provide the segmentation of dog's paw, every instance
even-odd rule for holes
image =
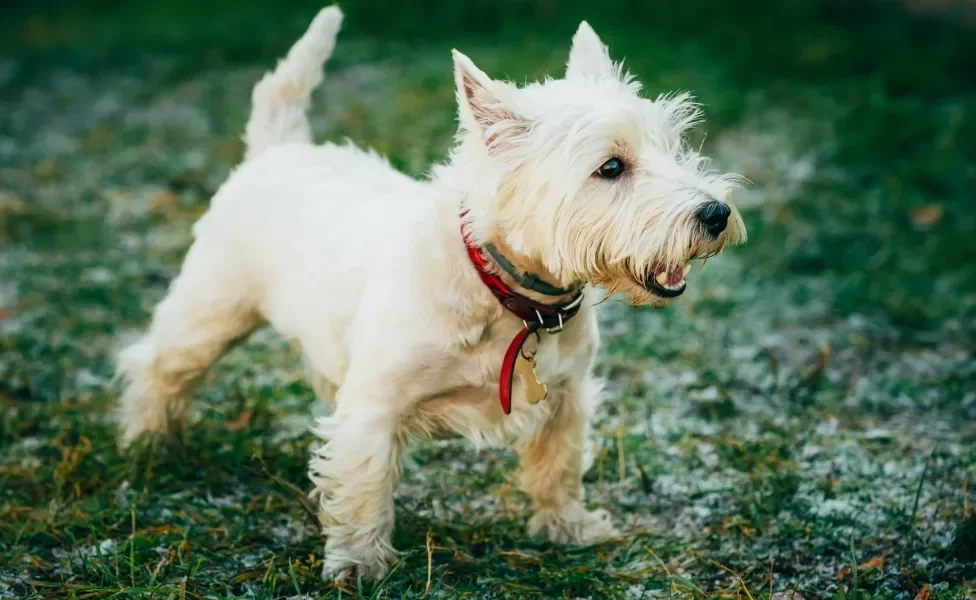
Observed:
[[[322,569],[323,579],[339,581],[348,580],[354,581],[360,577],[367,580],[380,580],[384,578],[397,559],[397,553],[390,545],[384,545],[365,550],[361,549],[353,550],[331,549],[327,548]]]
[[[130,408],[124,408],[118,412],[119,420],[116,431],[116,437],[119,448],[125,450],[143,443],[149,444],[154,447],[178,445],[184,442],[187,423],[183,410],[175,413],[166,410],[158,411],[148,410],[136,411]]]
[[[174,419],[164,427],[149,428],[130,424],[120,424],[117,431],[116,438],[117,445],[120,451],[132,453],[139,451],[142,447],[155,451],[163,451],[181,447],[186,443],[185,423]]]
[[[331,560],[327,557],[323,565],[322,575],[324,579],[331,580],[339,582],[344,581],[355,581],[361,577],[366,580],[382,580],[389,571],[391,565],[381,561],[377,561],[366,564],[351,564],[343,560]]]
[[[603,509],[592,511],[588,511],[580,504],[557,511],[541,510],[535,513],[528,523],[528,530],[530,535],[546,535],[551,542],[562,544],[570,544],[584,546],[599,544],[619,537],[620,533],[613,525],[610,513]]]

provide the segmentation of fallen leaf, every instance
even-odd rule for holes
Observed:
[[[0,192],[0,217],[10,214],[19,214],[26,211],[26,206],[21,197],[14,194],[4,192]]]
[[[885,555],[879,555],[867,560],[865,563],[858,565],[859,572],[862,572],[874,569],[884,570],[885,561]],[[840,569],[834,577],[838,580],[842,580],[848,578],[851,574],[851,567],[848,565]]]
[[[44,159],[36,165],[35,172],[37,177],[43,180],[50,180],[55,178],[61,173],[61,167],[57,162],[51,159]]]
[[[178,528],[169,524],[165,524],[163,525],[151,527],[147,529],[157,535],[162,535],[177,534],[183,532]]]
[[[230,581],[231,585],[239,585],[245,582],[262,579],[265,573],[265,569],[249,569],[251,570],[244,571],[232,577]]]
[[[910,216],[914,225],[920,229],[928,229],[940,222],[943,216],[943,210],[941,204],[927,204],[910,208]]]
[[[915,600],[929,600],[930,594],[929,589],[927,585],[923,585],[915,597]]]
[[[149,202],[149,209],[154,212],[156,212],[170,208],[177,205],[179,202],[179,198],[176,194],[169,190],[161,190],[152,197]]]
[[[788,591],[782,591],[774,593],[770,598],[770,600],[806,600],[800,593],[793,590]]]
[[[825,375],[830,362],[831,349],[829,345],[825,345],[820,348],[813,364],[806,376],[804,384],[805,386],[815,390],[819,388]]]
[[[249,424],[252,417],[252,411],[248,410],[245,410],[234,420],[225,424],[225,429],[229,431],[239,431],[245,429]]]
[[[820,348],[814,367],[810,377],[818,380],[823,377],[829,364],[831,349],[829,345],[825,345]]]

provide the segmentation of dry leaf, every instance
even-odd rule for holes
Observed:
[[[873,569],[883,570],[885,563],[885,555],[880,555],[872,558],[862,564],[858,565],[859,573]],[[842,580],[851,576],[851,567],[848,565],[840,569],[834,577],[838,580]]]
[[[156,212],[175,206],[179,203],[179,198],[176,194],[169,190],[162,190],[154,195],[149,202],[149,210]]]
[[[910,208],[910,214],[913,224],[920,229],[928,229],[940,222],[943,216],[943,210],[941,204],[928,204]]]
[[[239,431],[245,429],[249,424],[252,417],[252,411],[246,410],[241,412],[238,418],[225,424],[225,429],[229,431]]]
[[[181,530],[174,526],[169,524],[165,524],[163,525],[151,527],[147,529],[157,535],[168,535],[172,534],[181,533]]]
[[[927,585],[923,585],[915,597],[915,600],[929,600],[930,594],[929,589]]]
[[[8,214],[19,214],[26,211],[26,205],[20,196],[4,192],[0,192],[0,218]]]
[[[819,379],[823,377],[829,364],[831,349],[829,345],[824,345],[819,350],[813,370],[811,374],[811,378]]]
[[[259,580],[263,578],[266,570],[262,568],[255,568],[239,573],[229,580],[232,585],[239,585],[245,582]]]

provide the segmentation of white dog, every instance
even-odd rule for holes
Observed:
[[[590,373],[599,340],[594,306],[608,292],[625,292],[635,304],[664,305],[684,291],[689,260],[708,256],[745,239],[743,220],[726,197],[736,178],[707,171],[706,161],[684,143],[683,135],[700,117],[687,95],[642,99],[637,82],[609,58],[607,49],[584,21],[574,37],[565,78],[522,87],[490,79],[462,54],[453,52],[460,128],[449,162],[435,167],[429,180],[417,181],[398,172],[377,155],[348,146],[312,145],[306,109],[342,21],[339,9],[323,9],[283,61],[254,88],[252,113],[246,131],[247,155],[194,228],[195,241],[167,297],[157,306],[148,334],[121,353],[123,440],[166,432],[171,420],[185,417],[188,389],[232,343],[266,322],[301,345],[312,372],[315,391],[331,403],[333,415],[319,420],[313,431],[325,441],[310,460],[310,474],[326,537],[324,574],[381,578],[393,563],[394,491],[409,441],[447,433],[461,435],[478,445],[512,445],[520,455],[520,485],[532,502],[529,534],[543,533],[556,543],[593,544],[617,536],[607,512],[586,510],[581,479],[589,464],[584,448],[592,413],[600,400],[601,383]]]

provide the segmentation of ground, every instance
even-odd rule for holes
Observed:
[[[635,310],[609,302],[601,311],[605,342],[598,369],[609,379],[609,397],[597,420],[599,455],[587,481],[590,505],[609,509],[626,537],[599,547],[575,550],[526,537],[526,501],[513,486],[511,451],[475,451],[461,441],[422,443],[414,450],[398,492],[395,543],[404,555],[384,582],[325,583],[319,573],[323,545],[305,496],[310,417],[325,410],[303,380],[297,349],[265,330],[220,362],[197,393],[195,421],[182,440],[120,452],[114,442],[112,352],[144,325],[178,269],[195,220],[242,153],[241,134],[252,84],[298,34],[317,7],[308,0],[280,9],[251,0],[118,6],[94,2],[12,10],[0,29],[0,410],[0,598],[542,598],[768,597],[942,599],[976,596],[976,265],[976,36],[963,15],[911,13],[893,3],[781,2],[588,3],[505,0],[487,4],[350,2],[348,25],[312,114],[318,140],[350,139],[388,154],[397,167],[419,177],[446,152],[454,129],[449,48],[458,46],[490,74],[522,81],[562,70],[575,24],[585,16],[652,93],[688,88],[702,101],[708,120],[698,136],[719,167],[743,172],[752,182],[737,195],[751,240],[691,273],[688,294],[667,311]]]

